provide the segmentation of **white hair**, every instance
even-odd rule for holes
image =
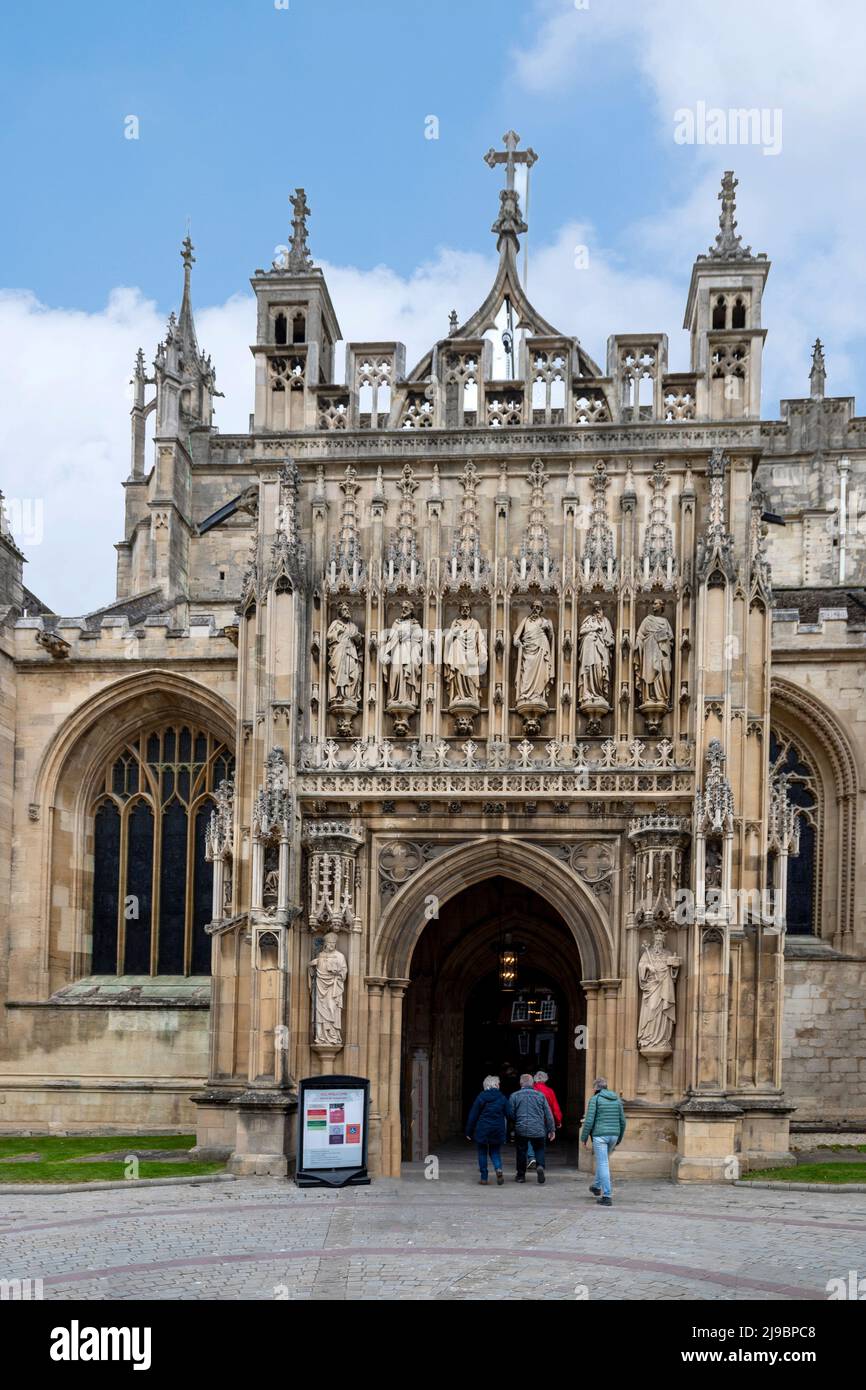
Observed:
[[[521,1087],[527,1085],[532,1085],[534,1082],[534,1077],[528,1073],[523,1073],[519,1078]]]
[[[499,1076],[489,1075],[484,1078],[483,1085],[483,1090],[494,1089],[498,1089],[500,1084]]]
[[[548,1074],[544,1071],[540,1070],[535,1073],[534,1081],[541,1083],[544,1083],[548,1081]]]

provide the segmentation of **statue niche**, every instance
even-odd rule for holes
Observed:
[[[634,670],[639,709],[646,719],[648,732],[652,734],[658,733],[663,716],[669,710],[673,656],[674,634],[668,619],[664,615],[664,604],[659,598],[652,603],[652,611],[644,618],[637,631],[634,653]]]
[[[590,613],[584,620],[579,630],[578,700],[580,709],[588,718],[587,732],[591,735],[599,733],[601,718],[609,713],[612,650],[614,642],[613,630],[608,619],[604,614],[600,602],[596,601]]]
[[[537,600],[532,603],[529,615],[523,619],[514,635],[513,644],[517,652],[517,664],[515,681],[516,707],[522,718],[527,737],[539,735],[542,717],[549,712],[547,695],[555,676],[554,631],[551,621],[544,617],[541,603]]]
[[[471,604],[465,600],[460,605],[460,615],[455,617],[445,635],[444,644],[444,674],[449,703],[448,711],[454,719],[457,733],[471,736],[473,729],[473,718],[479,714],[481,706],[481,680],[488,668],[487,635],[477,620],[471,616]]]
[[[389,696],[387,706],[388,712],[394,716],[394,734],[400,738],[409,734],[409,719],[419,708],[421,685],[423,650],[423,631],[415,618],[412,604],[405,600],[401,606],[400,617],[394,621],[381,648],[380,661],[384,671]]]
[[[336,616],[328,628],[326,642],[328,689],[328,711],[338,718],[338,732],[345,737],[352,736],[352,718],[357,714],[360,707],[361,684],[363,672],[363,634],[352,620],[348,604],[344,602],[339,605]]]

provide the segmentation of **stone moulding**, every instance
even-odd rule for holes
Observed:
[[[367,797],[377,799],[387,796],[446,798],[454,796],[477,798],[499,797],[514,798],[528,796],[591,798],[601,795],[615,796],[632,795],[651,797],[694,794],[695,776],[693,770],[675,770],[636,772],[627,768],[588,772],[563,771],[511,772],[479,769],[474,771],[410,769],[405,772],[391,769],[361,773],[350,770],[299,773],[296,786],[298,797],[316,798],[329,795],[341,800]]]
[[[728,455],[760,449],[765,435],[760,421],[666,423],[598,424],[563,426],[511,426],[507,432],[507,451],[503,447],[502,431],[483,427],[465,427],[460,430],[443,429],[376,431],[350,431],[213,437],[210,444],[213,454],[252,451],[251,457],[242,457],[242,465],[269,464],[282,459],[290,442],[293,457],[298,461],[361,457],[375,459],[391,456],[403,459],[441,454],[462,458],[543,453],[548,460],[558,448],[564,455],[588,453],[597,456],[623,449],[638,458],[645,452],[670,458],[682,453],[703,453],[714,447],[725,448]]]

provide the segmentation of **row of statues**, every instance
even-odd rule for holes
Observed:
[[[458,732],[472,733],[472,718],[481,710],[481,685],[488,666],[487,635],[465,600],[444,636],[443,662],[449,712],[455,717]],[[548,712],[548,696],[555,677],[555,640],[552,622],[544,616],[541,602],[535,601],[514,634],[513,643],[516,652],[515,701],[528,733],[537,732],[539,719]],[[385,675],[389,711],[395,718],[395,732],[408,733],[408,719],[420,706],[424,645],[424,635],[411,603],[406,600],[379,648],[379,660]],[[659,598],[638,627],[633,662],[641,712],[656,722],[670,706],[674,635]],[[351,717],[360,707],[364,637],[352,619],[348,604],[342,602],[327,634],[328,708],[341,719],[340,732],[351,733]],[[614,636],[610,622],[597,601],[579,628],[578,704],[583,713],[596,720],[610,710]]]

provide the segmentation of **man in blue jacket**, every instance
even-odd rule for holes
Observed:
[[[515,1176],[516,1182],[525,1183],[528,1144],[531,1140],[537,1164],[537,1182],[542,1185],[545,1181],[545,1136],[550,1142],[554,1139],[555,1127],[553,1114],[546,1098],[541,1092],[534,1089],[534,1077],[527,1073],[520,1076],[520,1089],[512,1094],[508,1103],[509,1117],[514,1126],[515,1135],[517,1172]]]

